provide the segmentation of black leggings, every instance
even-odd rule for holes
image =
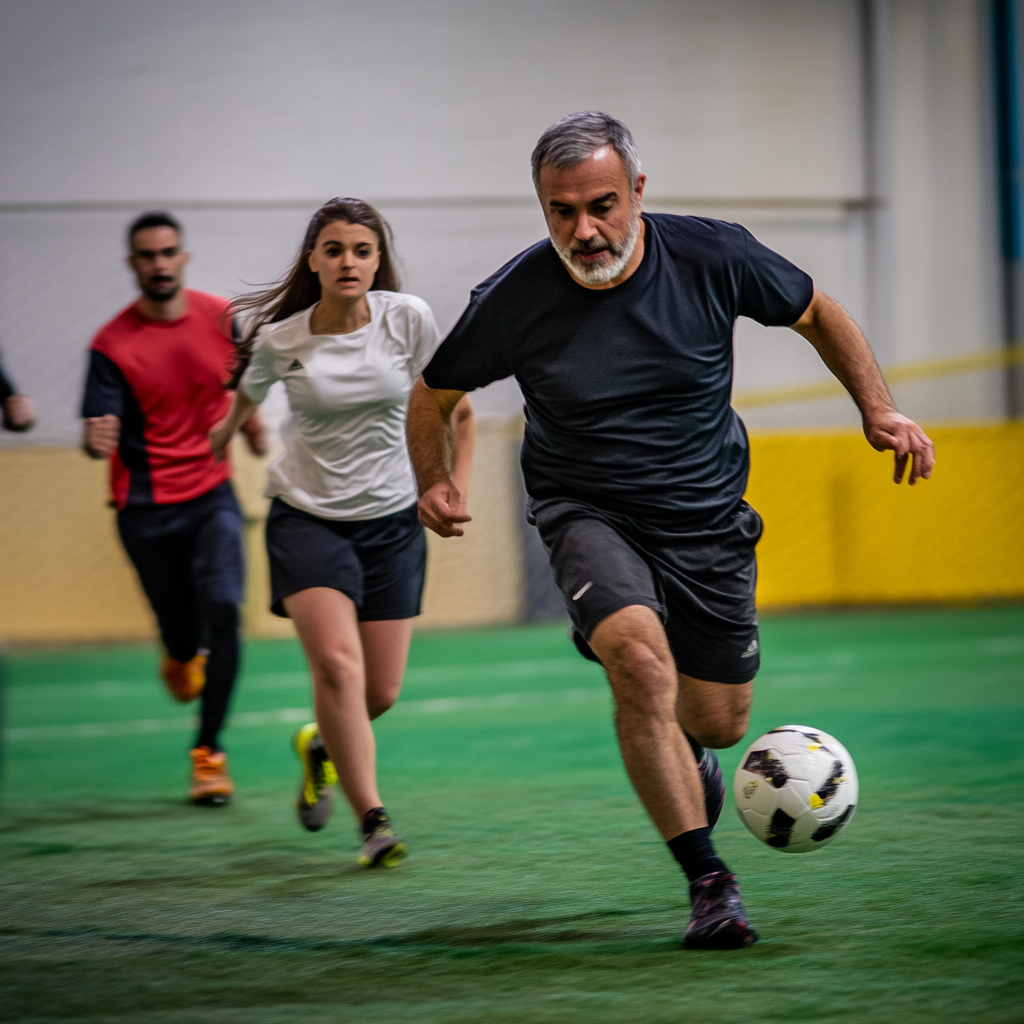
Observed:
[[[200,726],[195,745],[220,749],[218,739],[226,718],[239,665],[240,653],[238,605],[241,599],[243,575],[240,510],[229,483],[225,483],[192,501],[163,505],[129,506],[117,514],[120,536],[156,616],[163,644],[172,659],[188,662],[201,649],[207,649],[206,684],[201,697]]]

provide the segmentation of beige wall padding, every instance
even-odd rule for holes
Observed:
[[[134,574],[117,538],[114,511],[108,506],[107,462],[91,460],[78,449],[25,448],[0,452],[0,636],[9,641],[65,641],[126,639],[152,635],[155,626]]]
[[[0,634],[10,642],[61,642],[136,639],[154,636],[154,622],[117,537],[113,511],[107,504],[107,463],[90,460],[80,450],[65,448],[25,448],[0,452]],[[513,621],[519,617],[523,590],[519,518],[521,514],[516,459],[520,426],[485,422],[480,425],[470,497],[471,522],[464,538],[443,540],[429,533],[428,576],[420,627],[463,626]],[[246,518],[248,577],[245,616],[248,634],[255,636],[293,636],[291,622],[274,616],[268,610],[268,569],[263,540],[263,522],[269,502],[262,495],[266,462],[249,456],[237,443],[234,450],[235,484]]]

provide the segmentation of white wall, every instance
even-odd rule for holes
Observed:
[[[648,174],[651,208],[735,218],[802,266],[864,321],[870,320],[868,214],[849,203],[866,193],[860,5],[853,0],[532,0],[380,0],[373,4],[328,0],[1,0],[0,5],[0,341],[10,370],[41,407],[37,432],[1,443],[55,443],[73,439],[83,350],[92,332],[132,296],[122,263],[122,227],[133,214],[154,204],[171,206],[187,223],[192,286],[227,294],[279,275],[295,251],[306,215],[327,196],[350,193],[377,201],[394,226],[409,289],[431,301],[443,328],[454,322],[470,287],[545,231],[531,191],[528,156],[539,132],[558,116],[578,108],[606,108],[632,126]],[[892,355],[909,359],[997,344],[999,332],[991,312],[995,259],[989,182],[982,0],[894,0],[883,7],[891,39],[893,279]],[[821,366],[796,335],[742,323],[738,333],[737,387],[754,387],[817,377]],[[842,401],[749,415],[751,423],[840,422],[850,414]],[[941,400],[943,416],[998,412],[997,392],[962,387]],[[500,388],[480,405],[496,413],[515,407],[515,389]]]

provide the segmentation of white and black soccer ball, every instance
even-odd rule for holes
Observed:
[[[752,743],[741,760],[734,777],[734,795],[740,818],[755,837],[769,846],[785,852],[798,853],[811,851],[829,843],[852,820],[858,799],[858,782],[854,763],[848,752],[835,738],[820,730],[800,725],[785,725],[766,733]]]

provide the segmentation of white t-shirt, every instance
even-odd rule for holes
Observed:
[[[309,326],[313,306],[277,323],[262,326],[256,338],[251,359],[240,385],[251,400],[260,404],[273,383],[283,380],[291,415],[281,428],[285,450],[270,466],[266,497],[279,497],[288,504],[322,518],[336,520],[364,520],[389,515],[416,502],[417,492],[406,448],[405,421],[410,389],[441,341],[430,307],[415,295],[385,291],[367,292],[371,321],[365,327],[345,335],[311,335]]]

